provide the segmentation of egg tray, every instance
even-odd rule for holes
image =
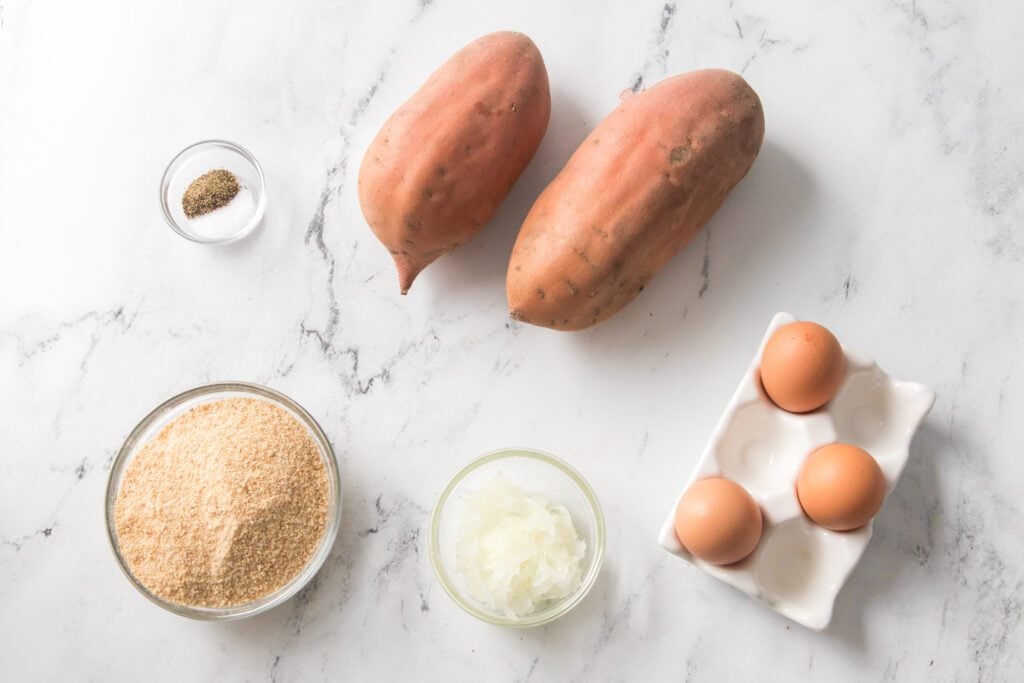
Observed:
[[[792,414],[777,407],[764,393],[759,374],[760,359],[766,342],[779,327],[797,321],[791,314],[777,313],[772,320],[757,351],[682,492],[700,479],[723,476],[743,486],[759,504],[765,522],[762,537],[755,551],[743,561],[729,566],[714,566],[693,557],[683,548],[674,530],[675,503],[660,531],[659,542],[665,549],[803,625],[816,630],[824,629],[831,619],[835,598],[860,558],[872,535],[872,523],[850,532],[833,532],[817,525],[804,515],[796,494],[796,480],[804,460],[819,447],[839,441],[859,446],[876,458],[885,477],[887,494],[893,489],[907,461],[909,445],[919,425],[934,403],[935,394],[922,384],[894,380],[869,359],[842,348],[847,362],[846,374],[834,398],[825,407],[808,414]]]

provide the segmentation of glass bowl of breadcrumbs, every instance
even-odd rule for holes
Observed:
[[[228,620],[252,616],[278,606],[299,592],[316,574],[332,549],[340,524],[342,497],[339,467],[328,439],[313,417],[293,400],[272,389],[255,384],[232,382],[204,385],[174,396],[150,412],[130,433],[113,461],[106,493],[106,521],[110,543],[119,566],[137,590],[154,603],[175,614],[200,620]]]

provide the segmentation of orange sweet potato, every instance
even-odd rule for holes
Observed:
[[[514,246],[507,276],[507,294],[512,318],[560,330],[581,330],[609,317],[633,300],[660,268],[690,241],[721,205],[730,191],[747,173],[759,151],[764,135],[763,111],[758,96],[741,76],[728,71],[714,69],[689,72],[664,80],[647,91],[625,100],[593,130],[534,204],[526,218]]]
[[[386,122],[366,152],[359,173],[358,188],[361,207],[368,224],[393,257],[397,269],[401,294],[405,294],[418,274],[434,260],[471,239],[490,220],[536,152],[547,127],[550,115],[550,94],[546,68],[538,48],[526,35],[513,32],[497,32],[480,37],[454,54]]]

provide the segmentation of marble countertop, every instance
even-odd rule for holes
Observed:
[[[1020,81],[1024,10],[1016,3],[880,1],[841,4],[647,1],[478,3],[470,1],[157,3],[0,0],[0,649],[0,665],[7,680],[662,680],[1020,680],[1024,675],[1024,523],[1021,516],[1024,391],[1024,101]],[[772,315],[781,309],[824,323],[895,376],[931,385],[939,399],[912,446],[908,469],[878,517],[870,547],[839,598],[833,623],[824,633],[808,631],[662,551],[655,540],[662,518],[692,468]],[[196,623],[162,612],[134,591],[114,564],[103,525],[103,493],[112,457],[130,428],[158,402],[193,385],[228,378],[262,383],[289,394],[318,417],[341,457],[346,505],[339,541],[317,579],[300,596],[262,616],[234,623]],[[621,315],[573,335],[512,323],[505,312],[504,271],[519,222],[538,192],[627,87],[709,65],[741,71],[763,98],[768,132],[759,160],[710,225]],[[360,218],[354,178],[363,150],[386,117],[451,51],[497,28],[521,30],[538,42],[550,73],[554,111],[542,149],[494,220],[474,241],[425,270],[408,297],[400,297],[390,259]],[[542,629],[509,632],[477,622],[452,603],[434,580],[425,552],[425,524],[434,499],[454,470],[480,452],[521,444],[559,453],[587,476],[604,504],[609,535],[605,570],[591,595],[569,616]],[[222,249],[187,243],[169,230],[160,215],[156,188],[165,163],[186,144],[212,136],[239,142],[255,153],[267,172],[269,203],[264,225],[245,242]]]

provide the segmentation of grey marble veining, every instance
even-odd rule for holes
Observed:
[[[1024,93],[1020,86],[1023,10],[1015,3],[869,1],[861,3],[648,2],[476,3],[463,0],[356,2],[139,3],[0,0],[0,540],[0,677],[12,680],[607,680],[1017,680],[1024,676],[1024,525],[1020,512],[1024,353]],[[768,321],[778,309],[822,322],[896,376],[928,383],[940,398],[915,440],[905,474],[876,520],[874,539],[838,600],[833,625],[824,633],[809,632],[662,552],[655,540],[664,512],[691,469]],[[224,625],[184,621],[148,604],[121,576],[106,544],[102,507],[107,470],[124,435],[159,401],[194,385],[223,378],[263,382],[296,398],[320,420],[341,458],[346,504],[340,537],[323,570],[299,596],[263,616]],[[503,275],[516,230],[534,198],[623,91],[645,88],[670,74],[711,65],[741,71],[763,98],[768,132],[759,160],[711,223],[620,315],[582,334],[557,333],[511,322],[506,313]],[[493,221],[477,238],[424,271],[407,297],[400,297],[392,263],[360,218],[354,182],[363,151],[384,120],[451,51],[497,28],[523,30],[537,42],[548,64],[553,102],[551,125],[539,153]],[[478,453],[508,445],[530,445],[564,456],[593,483],[610,524],[605,571],[591,595],[566,618],[524,633],[494,629],[462,613],[435,583],[426,554],[426,523],[436,496],[454,470]],[[161,222],[155,187],[166,161],[190,142],[220,135],[254,151],[267,172],[269,204],[263,227],[238,246],[213,249],[183,242]]]

